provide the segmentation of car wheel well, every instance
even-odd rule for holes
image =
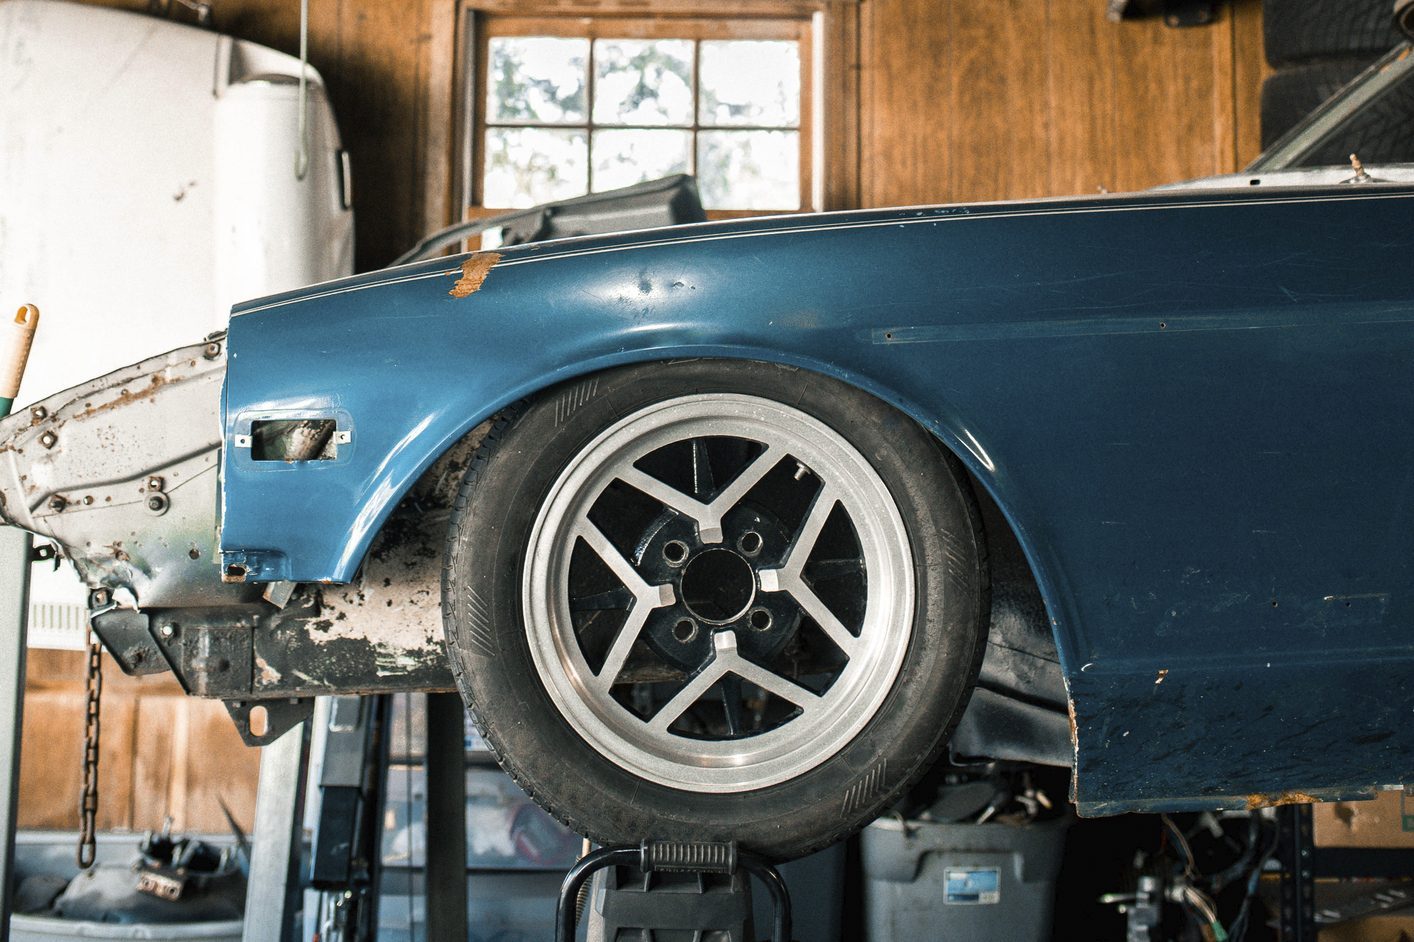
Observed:
[[[939,449],[939,462],[948,462],[961,472],[981,512],[995,596],[1020,602],[1020,616],[1014,610],[1001,619],[993,615],[993,638],[1004,637],[1047,660],[1056,661],[1056,640],[1042,600],[1040,582],[1011,521],[967,463],[963,454],[940,434],[937,426],[922,422],[902,402],[892,402],[859,382],[851,382],[909,423],[927,432]],[[505,418],[513,422],[530,401],[543,397],[555,397],[563,421],[568,421],[595,393],[598,378],[614,368],[592,370],[538,389],[507,405],[473,427],[443,451],[421,475],[384,527],[407,525],[407,515],[401,512],[404,503],[415,502],[425,510],[449,510],[455,497],[455,484],[488,431]],[[823,376],[823,371],[790,364],[760,361],[779,369]],[[704,358],[678,358],[662,360],[667,363]]]

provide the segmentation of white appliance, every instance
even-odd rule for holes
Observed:
[[[152,354],[190,343],[225,326],[231,303],[352,273],[353,228],[347,159],[318,71],[305,67],[305,121],[300,121],[300,60],[205,29],[140,14],[48,0],[4,0],[0,8],[0,314],[32,301],[44,312],[17,407]],[[84,591],[67,565],[55,573],[34,570],[29,635],[34,646],[82,647],[85,632]]]

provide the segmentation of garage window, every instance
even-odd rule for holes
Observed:
[[[472,121],[472,204],[487,210],[523,207],[685,172],[696,174],[704,206],[716,215],[801,209],[811,206],[813,156],[811,152],[811,26],[809,18],[755,18],[751,19],[485,16],[480,23]]]

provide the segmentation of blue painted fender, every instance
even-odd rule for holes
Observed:
[[[1374,185],[1293,191],[1180,193],[772,218],[519,246],[498,255],[432,260],[239,306],[229,332],[221,545],[224,564],[254,580],[348,581],[385,517],[419,474],[468,430],[517,399],[615,365],[679,357],[736,357],[790,364],[850,381],[911,416],[954,450],[1004,511],[1030,561],[1053,623],[1077,721],[1082,806],[1096,810],[1267,801],[1266,791],[1299,787],[1332,793],[1414,778],[1414,692],[1363,683],[1373,668],[1409,678],[1414,659],[1414,297],[1414,190]],[[247,441],[254,420],[305,416],[333,417],[349,438],[334,461],[255,462]],[[1300,735],[1272,762],[1274,729]]]

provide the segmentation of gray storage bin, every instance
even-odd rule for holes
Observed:
[[[1055,884],[1059,872],[1069,818],[1015,827],[1004,824],[944,824],[881,818],[865,828],[861,835],[865,918],[869,942],[938,938],[961,939],[997,938],[1015,942],[1043,942],[1050,938]]]
[[[38,914],[14,914],[10,921],[10,942],[71,942],[75,940],[172,940],[176,942],[242,942],[242,922],[238,920],[157,924],[107,923],[73,920]],[[66,831],[19,831],[16,836],[14,872],[16,886],[27,877],[48,873],[67,881],[75,878],[80,872],[74,861],[77,834]],[[136,860],[140,833],[104,832],[96,836],[96,863],[100,865],[119,865]],[[223,846],[233,842],[229,835],[208,835],[201,838],[214,845]]]

